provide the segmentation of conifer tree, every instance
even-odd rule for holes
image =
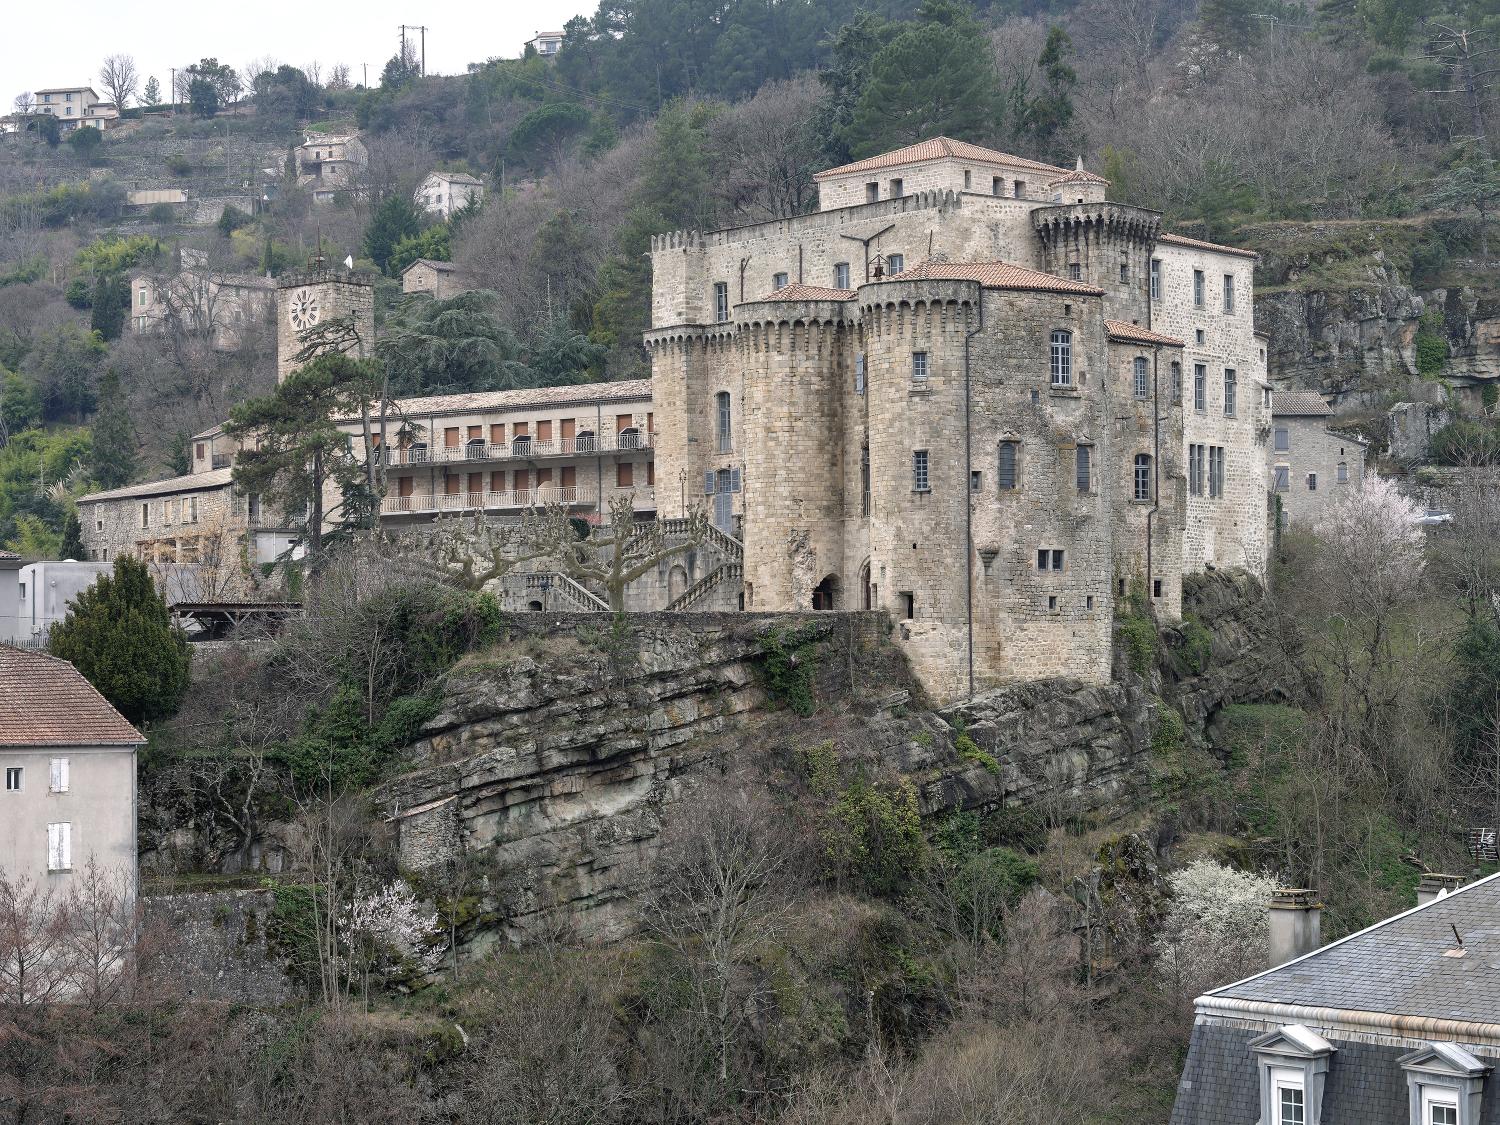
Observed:
[[[117,372],[111,367],[100,382],[98,407],[93,428],[93,439],[90,457],[90,472],[94,480],[105,490],[126,484],[134,474],[136,436]]]
[[[72,601],[68,615],[51,630],[48,647],[52,654],[69,661],[132,723],[148,722],[169,716],[177,710],[189,684],[190,654],[185,636],[174,624],[143,562],[124,555],[116,560],[113,575],[104,575]]]
[[[59,552],[61,557],[66,560],[82,560],[85,556],[85,549],[82,542],[81,533],[81,524],[76,511],[69,511],[64,522],[61,546]]]

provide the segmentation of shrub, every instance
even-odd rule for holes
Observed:
[[[165,163],[168,170],[173,176],[184,177],[192,173],[192,164],[188,157],[181,153],[173,153],[166,158]]]
[[[1212,632],[1198,620],[1188,619],[1182,625],[1181,632],[1183,643],[1180,653],[1180,658],[1184,667],[1193,674],[1200,674],[1207,670],[1212,658],[1213,638]]]
[[[988,845],[1005,847],[1035,855],[1045,851],[1048,841],[1048,831],[1043,816],[1036,809],[1020,806],[1007,806],[996,810],[984,818],[981,825],[981,836]]]
[[[117,558],[112,575],[103,575],[72,602],[70,612],[50,633],[49,652],[71,662],[128,720],[138,723],[165,717],[176,711],[189,685],[190,657],[186,638],[173,622],[143,563],[130,557]]]
[[[148,212],[148,217],[152,222],[160,224],[171,224],[175,219],[175,210],[172,204],[165,202],[160,202],[152,206]]]
[[[868,893],[878,896],[897,895],[924,866],[925,846],[914,786],[904,778],[892,786],[878,786],[859,776],[847,786],[833,807],[832,830],[824,837],[832,860],[843,872],[853,877]]]
[[[1118,619],[1116,626],[1117,639],[1123,648],[1128,666],[1136,675],[1147,675],[1155,661],[1157,645],[1157,631],[1153,622],[1146,616],[1133,614]]]
[[[88,310],[92,304],[92,286],[87,278],[75,277],[68,284],[65,291],[65,298],[69,305],[80,310]]]
[[[1000,763],[989,753],[981,749],[966,731],[960,730],[955,739],[955,749],[962,759],[979,765],[988,772],[994,775],[999,775],[1001,771]]]
[[[763,685],[771,698],[799,715],[807,716],[814,712],[813,679],[814,668],[813,645],[806,635],[798,631],[771,630],[763,639],[758,667]]]
[[[1442,465],[1475,465],[1486,466],[1500,463],[1500,430],[1490,421],[1458,420],[1434,433],[1429,440],[1428,455],[1436,463]]]

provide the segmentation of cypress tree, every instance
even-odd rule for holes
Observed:
[[[136,436],[117,372],[111,367],[100,382],[98,407],[93,428],[93,438],[89,467],[94,480],[104,489],[116,488],[127,483],[134,474]]]
[[[174,624],[143,562],[123,556],[115,561],[113,575],[105,575],[75,598],[67,616],[51,630],[48,648],[53,655],[69,661],[132,723],[142,723],[169,716],[177,710],[189,684],[190,654],[185,636]]]
[[[85,556],[85,550],[81,537],[81,525],[76,511],[70,511],[65,519],[60,554],[64,560],[82,560]]]

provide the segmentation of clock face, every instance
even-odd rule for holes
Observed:
[[[292,327],[300,331],[307,329],[317,324],[320,318],[320,307],[317,297],[310,290],[303,289],[295,293],[291,298],[289,304],[289,317]]]

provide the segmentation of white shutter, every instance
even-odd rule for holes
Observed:
[[[63,822],[48,824],[48,871],[63,871],[69,869],[71,858],[70,823]]]
[[[55,793],[64,793],[69,791],[69,758],[52,758],[50,765],[50,790]]]
[[[716,494],[716,487],[715,474],[713,470],[709,470],[705,472],[705,495],[712,495]]]

